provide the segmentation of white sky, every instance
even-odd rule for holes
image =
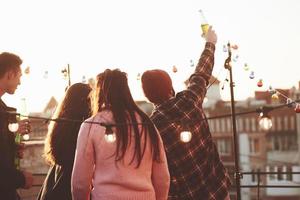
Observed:
[[[19,54],[24,62],[23,68],[30,65],[31,71],[29,76],[24,75],[22,84],[19,88],[15,96],[5,96],[6,104],[18,107],[19,98],[25,97],[30,111],[41,111],[52,94],[59,99],[63,94],[66,82],[62,77],[61,70],[69,63],[71,67],[72,82],[80,82],[83,75],[91,77],[107,68],[117,68],[127,71],[133,95],[137,99],[143,99],[140,83],[136,79],[136,75],[148,69],[160,68],[170,72],[177,92],[183,88],[182,83],[194,69],[189,66],[192,58],[196,63],[205,43],[201,37],[199,9],[203,10],[208,22],[215,28],[218,38],[215,66],[213,73],[221,82],[225,79],[227,71],[222,67],[226,56],[221,47],[229,41],[238,45],[240,49],[235,53],[239,55],[239,61],[234,63],[235,99],[244,99],[253,95],[255,90],[260,90],[256,85],[259,78],[263,79],[265,86],[261,89],[266,89],[270,84],[274,87],[287,88],[298,85],[300,71],[299,66],[300,40],[300,0],[231,0],[223,1],[212,0],[208,1],[200,0],[115,0],[99,1],[33,0],[20,1],[12,0],[0,0],[0,21],[1,25],[0,44],[0,52],[7,51]],[[245,62],[256,74],[254,81],[248,78],[250,72],[242,70]],[[221,94],[224,99],[229,100],[229,89],[224,89]],[[172,65],[177,65],[178,70],[176,74],[172,73]],[[44,79],[43,75],[46,70],[50,73],[48,79]]]

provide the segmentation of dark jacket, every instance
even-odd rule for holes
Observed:
[[[14,164],[14,160],[16,152],[16,147],[14,134],[8,130],[8,117],[5,112],[9,109],[0,98],[0,199],[11,200],[15,200],[19,198],[17,194],[16,189],[24,186],[25,182],[25,178],[22,172],[16,169]]]
[[[70,167],[65,167],[58,165],[52,165],[49,170],[46,178],[41,189],[37,199],[40,200],[72,200],[71,191],[71,180],[72,168]]]

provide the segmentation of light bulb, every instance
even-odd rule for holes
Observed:
[[[25,134],[24,136],[23,134],[23,140],[27,141],[27,140],[31,139],[30,138],[29,134]]]
[[[176,66],[174,64],[172,71],[175,73],[178,71]]]
[[[110,133],[112,134],[105,134],[105,136],[104,137],[106,142],[111,143],[115,142],[116,140],[116,134],[114,133]]]
[[[252,70],[249,76],[250,79],[254,79],[255,78],[254,74],[254,70],[253,72]]]
[[[190,141],[192,137],[192,133],[188,131],[184,131],[180,133],[180,140],[185,143],[190,142]]]
[[[268,115],[261,113],[260,116],[259,125],[263,130],[267,131],[271,129],[272,125],[272,121]]]
[[[13,133],[17,131],[19,127],[19,124],[17,123],[9,123],[8,126],[9,131],[13,132]]]

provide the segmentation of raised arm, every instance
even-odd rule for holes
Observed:
[[[206,41],[205,47],[203,51],[196,67],[195,71],[191,76],[189,80],[188,86],[186,91],[184,91],[185,96],[188,96],[193,102],[197,104],[202,103],[206,93],[206,88],[209,82],[213,68],[214,63],[214,59],[215,45],[217,41],[217,37],[215,33],[212,29],[211,27],[210,27],[207,33],[204,37],[205,37]]]

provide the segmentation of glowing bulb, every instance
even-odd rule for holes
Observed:
[[[24,136],[23,134],[23,140],[28,141],[30,138],[29,134],[25,134]]]
[[[105,137],[106,142],[111,143],[115,142],[116,140],[116,134],[114,133],[110,133],[112,134],[105,134],[104,139]]]
[[[244,66],[244,70],[247,71],[249,70],[249,67],[247,63],[245,63]]]
[[[184,131],[180,133],[180,140],[185,143],[190,142],[190,141],[192,137],[192,133],[188,131]]]
[[[252,70],[249,76],[250,79],[254,79],[255,78],[254,74],[254,70],[253,72]]]
[[[265,115],[264,116],[261,112],[261,116],[259,121],[259,125],[262,129],[266,131],[270,130],[270,129],[272,126],[272,121],[269,116]]]
[[[9,123],[8,126],[9,131],[14,132],[16,132],[18,130],[19,126],[19,124],[17,123]]]

